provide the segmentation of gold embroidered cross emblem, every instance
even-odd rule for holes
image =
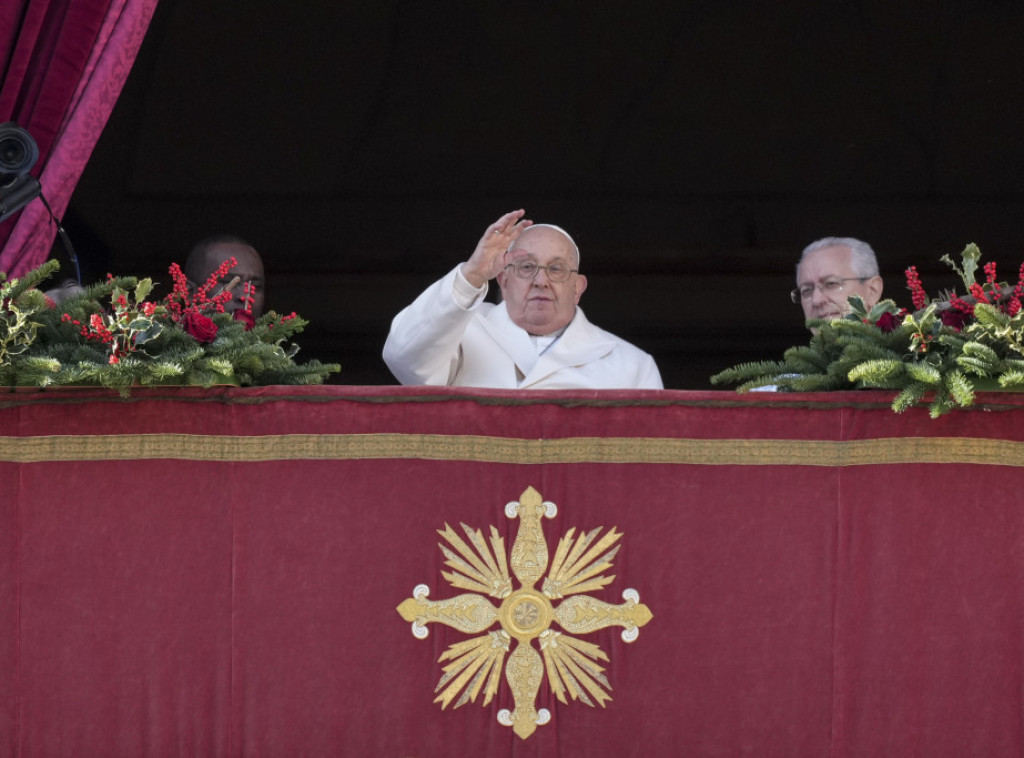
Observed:
[[[544,502],[535,488],[529,486],[518,501],[507,504],[506,515],[521,521],[510,555],[511,569],[520,587],[514,590],[503,540],[491,525],[489,547],[480,531],[461,524],[469,544],[449,525],[438,532],[450,546],[439,544],[450,571],[441,574],[453,587],[472,591],[443,601],[428,601],[429,588],[421,584],[397,609],[419,640],[428,636],[428,623],[441,623],[468,634],[488,633],[449,646],[438,661],[446,664],[435,691],[443,709],[455,699],[454,708],[475,700],[482,690],[486,707],[497,692],[502,665],[514,639],[518,643],[505,664],[505,677],[516,705],[512,712],[502,709],[497,718],[524,740],[552,717],[546,709],[536,710],[535,699],[546,670],[550,689],[564,705],[568,696],[591,706],[611,700],[609,683],[599,662],[609,660],[599,646],[573,637],[613,625],[623,626],[622,639],[631,643],[653,616],[634,589],[624,591],[624,603],[615,606],[584,594],[602,589],[616,577],[601,573],[610,568],[620,546],[613,546],[622,535],[613,528],[598,539],[603,526],[577,536],[573,527],[561,538],[549,566],[548,548],[541,527],[541,517],[553,518],[558,511],[554,503]],[[502,601],[497,608],[485,595]],[[540,590],[533,587],[546,574]],[[551,629],[553,622],[565,631]],[[540,652],[531,644],[536,638]]]

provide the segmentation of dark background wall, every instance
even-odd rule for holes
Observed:
[[[787,346],[806,341],[801,312],[789,300],[795,260],[804,244],[825,235],[858,236],[874,244],[890,296],[909,306],[901,270],[917,263],[931,292],[957,283],[938,259],[973,241],[1013,279],[1024,255],[1021,49],[1024,8],[1011,0],[904,3],[881,0],[838,2],[490,2],[306,0],[302,2],[162,0],[129,82],[72,200],[67,222],[87,272],[166,276],[166,268],[202,236],[230,231],[251,239],[269,269],[268,306],[297,311],[313,322],[301,340],[304,355],[343,363],[342,384],[392,383],[379,355],[391,317],[425,285],[468,256],[485,226],[504,211],[523,206],[531,219],[562,224],[576,237],[591,285],[582,303],[591,319],[656,355],[668,388],[707,388],[710,374],[742,360],[777,358]]]

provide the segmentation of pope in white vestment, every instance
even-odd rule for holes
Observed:
[[[574,242],[564,230],[551,225],[533,225],[520,210],[505,215],[489,227],[469,260],[432,285],[394,319],[384,349],[384,360],[401,384],[546,389],[662,389],[662,381],[653,357],[626,341],[590,323],[577,303],[586,287],[586,278],[578,273],[579,255]],[[490,279],[495,277],[502,292],[502,302],[496,305],[484,301]]]

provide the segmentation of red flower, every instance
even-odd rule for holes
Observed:
[[[233,314],[233,319],[244,323],[245,329],[247,331],[251,330],[256,322],[251,311],[245,310],[236,310]]]
[[[954,309],[941,311],[940,318],[943,325],[948,326],[958,331],[962,331],[967,322],[970,317],[970,314]]]
[[[876,323],[876,325],[882,332],[889,333],[895,331],[903,323],[897,316],[889,312],[887,312],[882,314]]]
[[[189,312],[185,316],[182,322],[185,331],[200,343],[211,343],[217,336],[218,328],[214,322],[208,317],[199,313]]]

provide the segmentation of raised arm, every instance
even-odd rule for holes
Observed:
[[[486,293],[488,282],[502,270],[504,253],[511,244],[532,222],[524,218],[524,210],[517,210],[505,214],[487,228],[469,259],[426,290],[411,304],[394,318],[383,352],[384,360],[401,384],[424,385],[445,385],[452,382],[458,370],[463,334]]]

